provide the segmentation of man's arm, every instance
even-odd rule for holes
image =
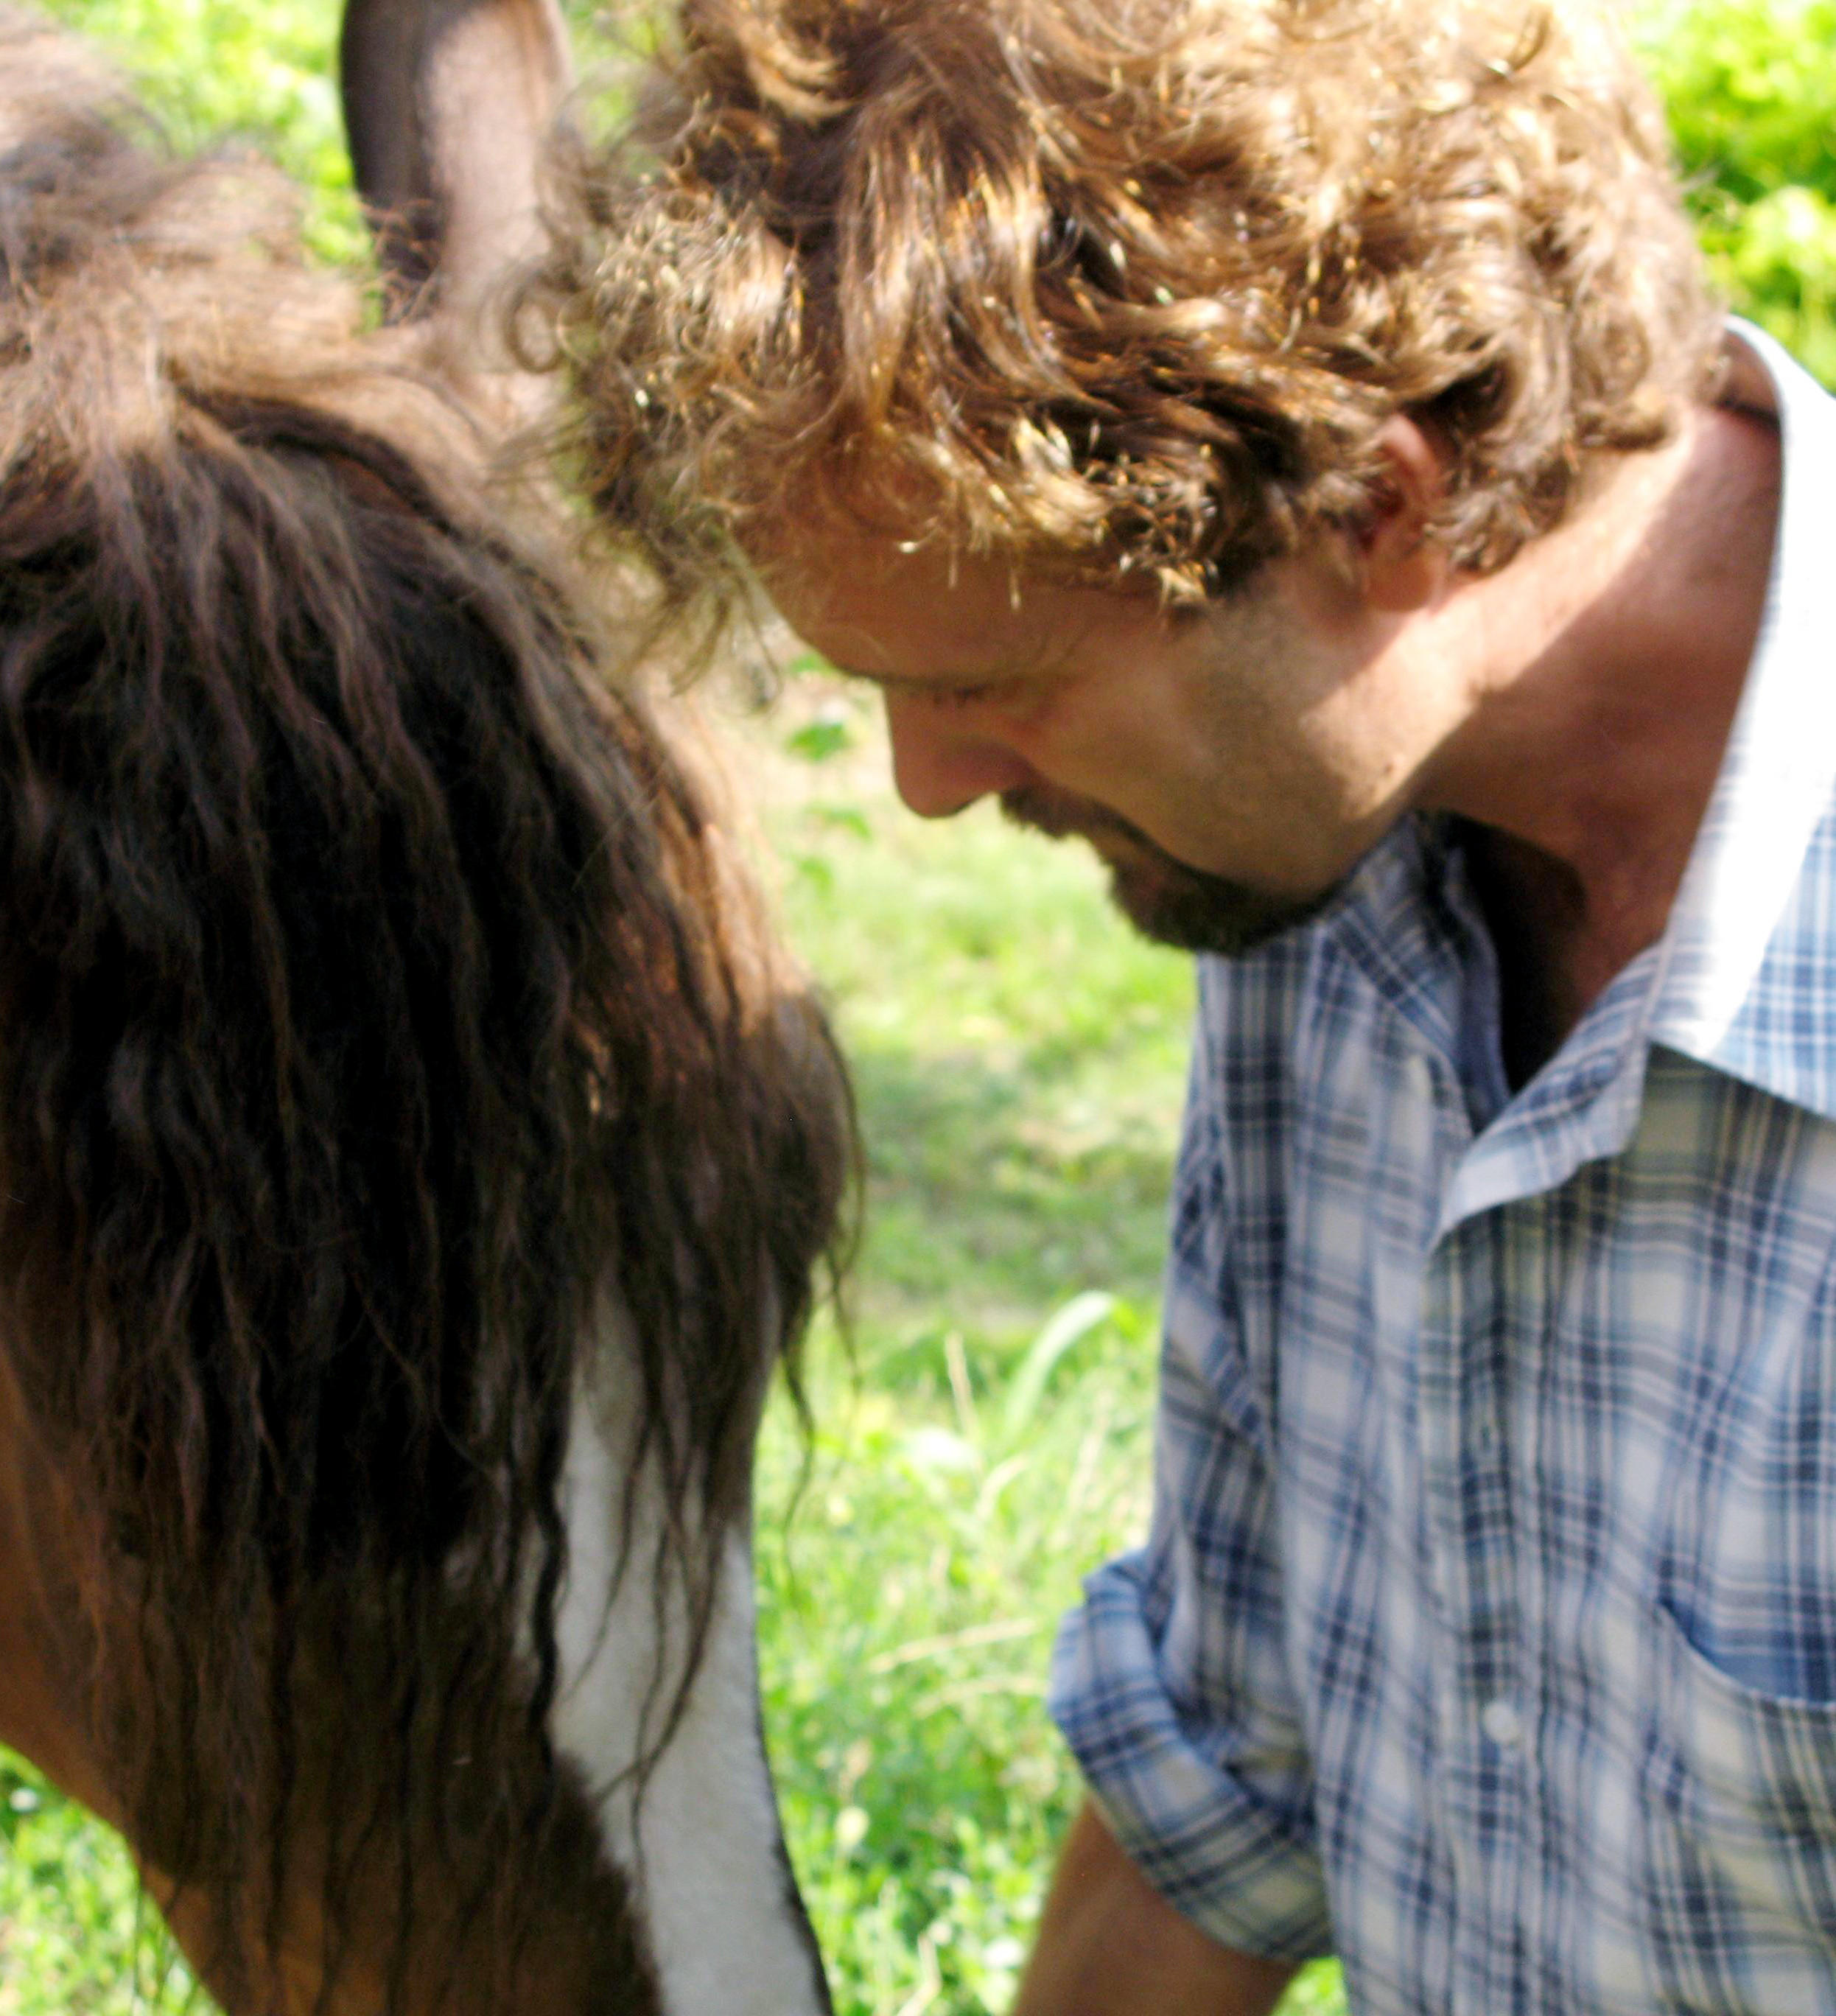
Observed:
[[[1071,1828],[1045,1908],[1037,1945],[1023,1980],[1013,2016],[1269,2016],[1295,1970],[1292,1966],[1231,1951],[1211,1940],[1158,1895],[1126,1856],[1093,1802],[1087,1800]]]

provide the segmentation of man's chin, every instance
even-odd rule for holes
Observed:
[[[1337,891],[1304,899],[1275,895],[1175,864],[1110,862],[1111,896],[1117,906],[1139,933],[1153,941],[1185,951],[1233,958],[1243,956],[1319,914]]]
[[[1112,900],[1136,931],[1150,940],[1186,952],[1238,957],[1318,915],[1333,900],[1336,888],[1307,898],[1273,894],[1190,867],[1168,854],[1133,826],[1091,801],[1062,800],[1037,791],[1018,791],[1003,795],[1002,810],[1012,823],[1055,838],[1081,837],[1088,842],[1111,872]]]

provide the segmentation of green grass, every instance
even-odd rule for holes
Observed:
[[[1134,938],[1107,903],[1103,874],[1085,851],[1014,833],[985,806],[941,826],[914,820],[892,798],[876,702],[829,680],[796,679],[773,715],[739,729],[781,878],[787,928],[827,988],[856,1074],[869,1163],[867,1232],[855,1289],[857,1359],[851,1370],[826,1334],[815,1340],[815,1430],[807,1485],[787,1521],[805,1454],[786,1409],[769,1419],[761,1452],[760,1571],[766,1705],[790,1844],[830,1963],[841,2016],[972,2016],[1006,2010],[1033,1931],[1056,1841],[1079,1798],[1077,1775],[1042,1707],[1051,1636],[1083,1572],[1145,1530],[1166,1192],[1183,1091],[1193,981],[1190,961]],[[1290,1993],[1287,2016],[1336,2016],[1344,2006],[1335,1967],[1312,1969]]]
[[[1050,1633],[1083,1570],[1140,1532],[1145,1512],[1161,1218],[1183,1082],[1189,966],[1133,941],[1110,913],[1089,860],[1011,833],[985,812],[939,828],[914,822],[892,802],[868,704],[822,686],[800,690],[752,738],[794,746],[809,710],[853,745],[817,765],[753,761],[784,876],[787,924],[829,989],[856,1073],[869,1164],[868,1231],[856,1280],[856,1366],[817,1339],[809,1484],[785,1524],[804,1453],[783,1413],[769,1422],[761,1456],[761,1570],[767,1706],[791,1841],[846,2015],[1003,2009],[1031,1932],[1053,1842],[1077,1797],[1073,1773],[1041,1707]],[[1082,1295],[1055,1335],[1038,1342],[1046,1318]]]
[[[332,52],[339,17],[338,0],[37,0],[43,10],[116,52],[149,105],[176,142],[192,146],[239,142],[255,146],[299,178],[308,193],[306,220],[308,242],[322,257],[349,261],[364,257],[365,246],[345,149]]]
[[[153,1912],[141,1899],[130,1860],[115,1836],[53,1791],[31,1768],[0,1750],[0,2016],[128,2016],[158,2001],[180,2007],[191,1987],[190,1978]]]

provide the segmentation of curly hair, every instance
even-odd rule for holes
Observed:
[[[734,586],[736,551],[821,502],[902,530],[1100,583],[1132,572],[1183,601],[1221,592],[1323,525],[1356,525],[1381,498],[1378,430],[1399,412],[1429,423],[1449,464],[1439,535],[1460,567],[1489,571],[1562,518],[1593,457],[1656,445],[1712,373],[1717,322],[1672,180],[1660,113],[1603,16],[1573,0],[682,0],[677,33],[650,67],[633,130],[568,162],[556,198],[547,258],[523,290],[519,338],[532,361],[563,367],[574,395],[568,452],[614,538],[641,546],[676,607]]]
[[[574,1398],[612,1305],[639,1357],[637,1436],[681,1516],[658,1561],[704,1627],[714,1565],[691,1540],[695,1507],[734,1507],[764,1377],[808,1315],[812,1270],[833,1237],[848,1152],[845,1096],[823,1023],[778,952],[704,799],[637,700],[599,675],[600,646],[563,573],[503,519],[464,419],[435,387],[359,344],[356,292],[298,257],[291,189],[254,163],[178,160],[68,41],[0,13],[0,1348],[66,1495],[64,1539],[95,1654],[92,1718],[137,1848],[179,1886],[262,1878],[279,1913],[307,1741],[336,1760],[391,1748],[374,1799],[340,1794],[321,1848],[329,1946],[387,1838],[409,1903],[409,1841],[428,1834],[482,1883],[521,1866],[556,1810],[547,1737],[565,1537],[557,1498]],[[224,1905],[223,1966],[253,1967],[263,1931]],[[331,1728],[307,1677],[335,1674]],[[461,1808],[448,1759],[472,1758]]]

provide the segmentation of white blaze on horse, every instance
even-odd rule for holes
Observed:
[[[234,2016],[816,2016],[828,1999],[783,1849],[758,1724],[747,1539],[751,1447],[767,1379],[800,1327],[834,1229],[849,1148],[845,1097],[822,1019],[773,944],[704,797],[638,700],[604,681],[592,625],[535,528],[509,528],[483,476],[477,428],[426,361],[456,357],[490,273],[528,229],[537,135],[567,79],[565,49],[546,0],[393,4],[354,15],[345,42],[364,185],[391,211],[384,257],[432,322],[366,338],[355,290],[298,259],[288,188],[253,166],[174,161],[80,49],[26,16],[0,13],[0,1736],[124,1831],[200,1975]]]

